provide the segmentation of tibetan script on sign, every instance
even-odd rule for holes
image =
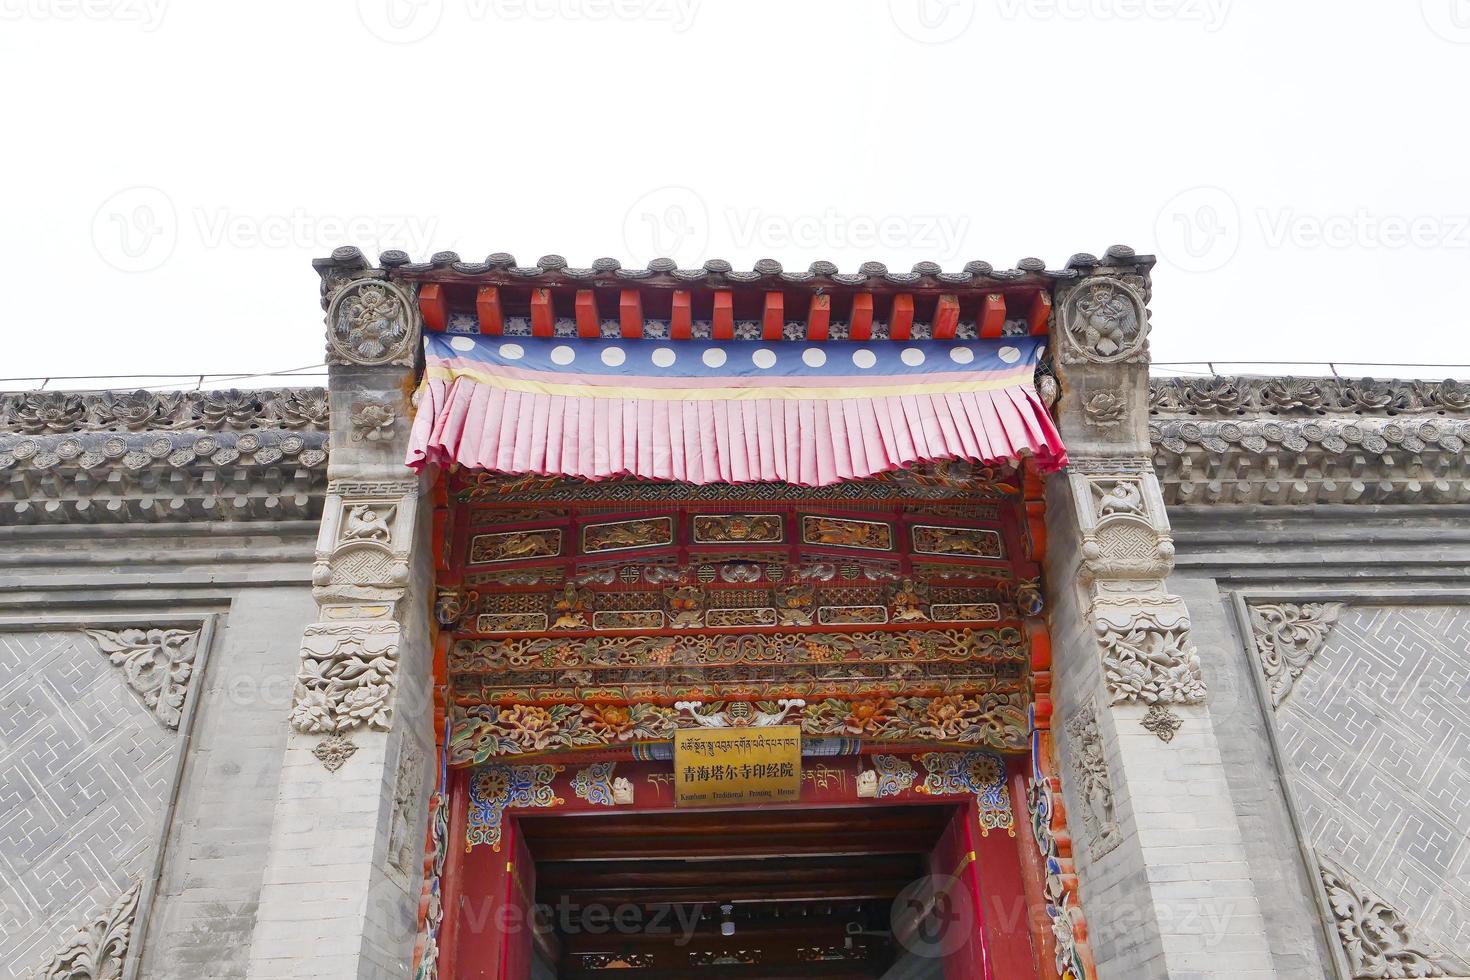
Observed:
[[[799,799],[801,786],[801,739],[799,726],[774,726],[759,728],[704,729],[675,732],[674,746],[674,785],[676,806],[707,806],[794,801]]]

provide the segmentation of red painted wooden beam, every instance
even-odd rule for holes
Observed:
[[[1052,303],[1050,295],[1044,290],[1036,293],[1032,300],[1029,312],[1030,332],[1033,336],[1047,334],[1052,310]]]
[[[629,339],[640,339],[643,334],[643,315],[641,301],[641,295],[637,289],[625,289],[620,292],[619,306],[620,326],[621,336]]]
[[[481,334],[500,335],[503,331],[503,317],[498,288],[493,286],[482,286],[477,293],[476,305]]]
[[[672,298],[671,331],[671,338],[677,340],[685,340],[690,339],[692,332],[692,308],[690,290],[674,290]]]
[[[873,316],[873,297],[871,293],[862,293],[854,296],[849,326],[849,336],[851,340],[860,341],[870,340]]]
[[[905,341],[911,339],[914,306],[912,294],[898,294],[894,296],[890,322],[890,340]]]
[[[1005,321],[1006,307],[1004,295],[996,293],[986,294],[982,303],[981,314],[979,321],[979,334],[982,339],[995,339],[1002,336]]]
[[[959,320],[959,304],[958,297],[954,294],[941,294],[938,299],[932,327],[932,338],[938,340],[949,340],[954,338]]]
[[[601,333],[599,316],[594,292],[590,289],[577,291],[575,301],[575,310],[579,338],[598,338]]]
[[[830,310],[830,296],[823,294],[814,294],[811,299],[808,316],[807,327],[807,337],[813,341],[826,341],[829,336]]]
[[[532,290],[531,301],[531,317],[532,335],[536,337],[552,337],[555,319],[552,295],[550,290],[546,288],[537,288]]]
[[[714,303],[712,329],[713,340],[731,340],[734,336],[733,295],[730,290],[717,290],[714,295]]]
[[[443,284],[431,283],[422,286],[419,291],[419,307],[425,324],[429,329],[442,332],[446,329],[448,317],[447,298]]]
[[[778,341],[782,339],[784,322],[784,295],[779,291],[768,291],[765,295],[763,318],[762,339],[768,341]]]

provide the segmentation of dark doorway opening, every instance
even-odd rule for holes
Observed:
[[[518,820],[534,869],[534,898],[544,920],[534,950],[539,974],[561,980],[613,976],[766,980],[793,978],[919,977],[892,933],[894,904],[931,872],[934,848],[955,815],[954,806],[930,805],[538,816],[524,816]]]

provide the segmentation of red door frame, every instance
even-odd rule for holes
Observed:
[[[1037,870],[1023,859],[1022,849],[1035,846],[1027,832],[1026,799],[1015,797],[1016,773],[1026,771],[1024,759],[1002,760],[998,783],[1010,805],[1009,818],[1002,821],[995,796],[969,793],[926,773],[921,754],[882,757],[900,760],[898,773],[885,773],[879,785],[880,798],[857,798],[859,774],[870,768],[870,757],[805,758],[802,800],[784,807],[821,806],[825,808],[908,805],[959,805],[952,840],[935,849],[933,874],[955,876],[973,912],[973,930],[960,951],[946,957],[946,980],[1018,980],[1047,975],[1038,971],[1046,924],[1031,912],[1040,883],[1025,880]],[[442,888],[445,916],[440,936],[440,976],[446,980],[526,980],[533,939],[525,912],[534,894],[534,867],[518,832],[516,814],[544,816],[560,813],[660,813],[674,810],[667,762],[619,762],[600,782],[586,779],[592,763],[568,759],[549,764],[556,772],[540,771],[545,789],[530,806],[513,805],[500,811],[497,831],[488,834],[478,827],[479,843],[467,848],[467,835],[472,828],[470,782],[480,770],[464,769],[450,772],[450,838]],[[632,805],[611,805],[611,780],[615,775],[631,781],[635,795]]]

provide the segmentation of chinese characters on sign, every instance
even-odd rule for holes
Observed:
[[[763,728],[710,729],[675,732],[674,747],[674,781],[676,806],[704,806],[749,803],[795,801],[801,796],[801,739],[799,726],[774,726]]]

